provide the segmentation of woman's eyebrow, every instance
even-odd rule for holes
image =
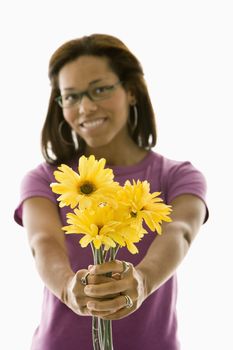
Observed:
[[[92,81],[88,84],[90,86],[98,83],[104,81],[102,80],[106,79],[106,77],[102,78],[96,79]],[[72,87],[66,87],[61,90],[67,91],[76,90],[77,90],[76,88]]]
[[[90,82],[89,85],[92,85],[100,82],[106,78],[99,78],[101,79],[97,79],[95,80]]]

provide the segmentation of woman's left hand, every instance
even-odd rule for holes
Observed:
[[[142,273],[133,266],[132,264],[117,260],[113,260],[115,261],[107,262],[99,265],[89,266],[90,279],[89,277],[90,282],[84,289],[85,294],[88,296],[100,300],[98,301],[91,301],[87,303],[87,307],[92,316],[97,316],[104,319],[114,320],[123,318],[130,314],[139,308],[145,298],[145,292]],[[105,275],[108,273],[112,273],[112,281],[105,283],[95,284],[95,276],[100,275]]]

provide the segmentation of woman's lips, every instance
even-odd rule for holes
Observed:
[[[100,126],[105,122],[107,118],[103,118],[105,117],[101,118],[100,118],[92,120],[87,120],[81,123],[78,124],[84,129],[90,130]]]

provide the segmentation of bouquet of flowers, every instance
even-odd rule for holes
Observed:
[[[162,221],[171,222],[169,215],[171,211],[171,206],[164,204],[161,198],[159,198],[160,192],[150,193],[150,184],[146,181],[126,181],[123,187],[119,183],[114,181],[114,175],[112,170],[105,167],[106,160],[102,158],[98,162],[92,154],[89,158],[82,156],[79,160],[77,173],[64,163],[53,173],[57,182],[50,185],[54,193],[61,195],[58,198],[60,207],[68,206],[74,211],[67,214],[67,221],[68,225],[62,228],[68,234],[80,234],[82,237],[79,242],[82,247],[86,247],[90,244],[93,254],[94,264],[101,264],[115,259],[119,248],[126,247],[132,254],[139,253],[135,244],[139,242],[147,232],[146,228],[161,234],[161,225]],[[92,336],[94,349],[109,350],[113,349],[111,321],[103,319],[93,316]]]

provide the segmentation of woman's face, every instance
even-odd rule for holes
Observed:
[[[135,104],[135,99],[129,91],[127,92],[122,86],[117,75],[110,69],[107,58],[95,56],[82,56],[63,66],[59,73],[58,78],[59,87],[64,101],[73,101],[77,98],[77,94],[81,93],[88,90],[99,100],[92,101],[87,95],[81,95],[79,102],[69,107],[63,109],[63,114],[65,119],[71,127],[79,136],[85,140],[86,144],[90,147],[96,147],[105,146],[117,139],[125,143],[129,139],[127,123],[130,105]],[[113,89],[107,88],[114,85]]]

